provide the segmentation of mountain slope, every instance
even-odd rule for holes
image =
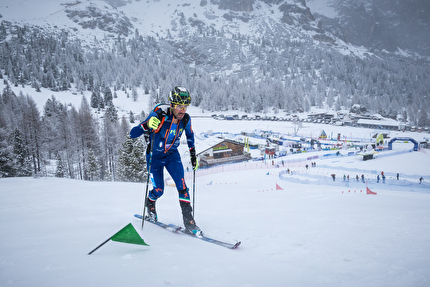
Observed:
[[[400,0],[396,1],[386,0],[375,1],[367,0],[308,0],[307,2],[313,11],[315,11],[314,15],[317,21],[321,21],[324,28],[345,41],[353,44],[366,47],[370,49],[384,49],[392,52],[400,49],[413,51],[425,55],[430,55],[430,2],[425,0]]]
[[[415,45],[425,55],[427,38],[410,34],[410,38],[394,37],[388,32],[395,31],[393,18],[400,20],[410,14],[404,12],[401,17],[387,8],[387,2],[382,1],[379,6],[369,7],[369,1],[310,0],[309,5],[303,0],[210,0],[191,1],[187,0],[107,1],[77,1],[65,2],[34,0],[30,4],[23,0],[4,0],[0,5],[3,20],[0,29],[0,41],[14,41],[24,53],[28,43],[34,43],[32,28],[37,26],[39,37],[55,36],[61,42],[79,40],[72,45],[81,47],[80,56],[86,52],[93,53],[80,62],[66,63],[80,66],[68,74],[80,89],[93,89],[84,76],[90,69],[92,74],[98,74],[100,83],[118,87],[141,85],[148,93],[155,94],[155,89],[168,89],[179,82],[196,92],[195,104],[209,110],[236,109],[261,112],[272,105],[276,112],[281,109],[287,112],[308,111],[310,106],[348,109],[354,104],[364,105],[368,110],[396,118],[400,113],[409,115],[409,120],[417,122],[417,114],[428,106],[429,76],[429,59],[409,50],[401,50]],[[7,62],[18,63],[25,55],[13,58],[12,50],[6,47],[7,52],[1,67],[9,77],[14,70]],[[24,79],[19,75],[28,75],[27,71],[15,71],[15,77],[10,78],[14,85],[34,83],[35,79]],[[127,57],[132,64],[118,72],[118,64],[104,63],[109,68],[102,67],[100,60],[124,62],[121,57]],[[417,20],[423,28],[421,33],[425,34],[428,22],[423,15]],[[400,11],[404,1],[396,1],[392,6],[392,11]],[[22,67],[38,69],[42,64],[22,63]],[[37,81],[49,76],[36,71]],[[397,26],[406,27],[416,20],[410,20]],[[376,18],[370,14],[373,10],[383,16]],[[428,121],[428,116],[422,112],[423,123]],[[405,11],[417,11],[418,4]],[[59,88],[53,85],[56,90],[66,88],[67,82]],[[378,24],[391,29],[380,30]],[[421,39],[419,46],[413,41],[417,38]],[[47,56],[47,61],[56,54]],[[63,69],[63,62],[57,69]],[[410,46],[400,46],[404,42]]]

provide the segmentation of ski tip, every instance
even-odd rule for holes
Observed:
[[[236,249],[240,246],[241,242],[240,241],[235,244],[234,245],[231,249]]]

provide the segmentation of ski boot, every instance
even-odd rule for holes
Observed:
[[[203,235],[202,231],[201,230],[196,224],[192,215],[192,208],[190,203],[188,202],[180,201],[180,205],[182,210],[183,219],[186,233],[194,235],[199,237]]]
[[[144,219],[153,222],[157,222],[158,220],[157,214],[156,212],[155,205],[156,201],[154,201],[149,198],[147,198],[146,202],[147,214]]]

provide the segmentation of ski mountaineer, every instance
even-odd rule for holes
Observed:
[[[164,192],[164,177],[163,172],[165,167],[169,173],[176,185],[179,195],[179,200],[186,232],[196,234],[201,234],[201,230],[196,224],[193,218],[189,192],[184,177],[184,169],[178,149],[181,135],[185,131],[192,164],[194,170],[198,169],[198,162],[195,149],[194,140],[194,135],[191,124],[191,119],[189,115],[186,111],[191,102],[191,97],[189,92],[183,87],[175,86],[169,94],[169,99],[170,105],[158,105],[152,110],[147,118],[139,125],[132,128],[130,132],[130,138],[136,138],[144,134],[147,141],[147,148],[146,155],[147,167],[150,172],[153,188],[149,193],[145,203],[148,219],[154,222],[158,220],[155,206],[156,200],[162,196]],[[152,148],[152,158],[150,158],[151,154],[151,146]]]

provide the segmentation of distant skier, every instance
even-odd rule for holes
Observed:
[[[196,170],[198,166],[194,142],[194,134],[191,125],[191,117],[185,112],[192,101],[189,93],[185,88],[176,86],[170,93],[169,98],[170,106],[156,106],[146,119],[139,125],[132,128],[130,135],[131,138],[136,138],[144,134],[149,140],[146,155],[147,164],[151,174],[153,187],[149,194],[145,204],[148,216],[151,221],[157,221],[158,219],[155,207],[156,200],[162,196],[164,192],[164,167],[168,171],[174,181],[179,194],[179,199],[183,217],[184,224],[187,232],[196,234],[201,230],[196,224],[192,215],[192,208],[190,202],[189,190],[185,182],[184,173],[184,169],[178,149],[181,135],[185,131],[186,136],[191,158],[191,162],[194,170]],[[150,159],[151,150],[149,149],[152,145],[152,159]]]
[[[419,181],[420,185],[424,179],[422,178],[424,177],[420,177]]]
[[[331,174],[331,176],[334,182],[335,182],[335,179],[336,175],[335,174]]]

